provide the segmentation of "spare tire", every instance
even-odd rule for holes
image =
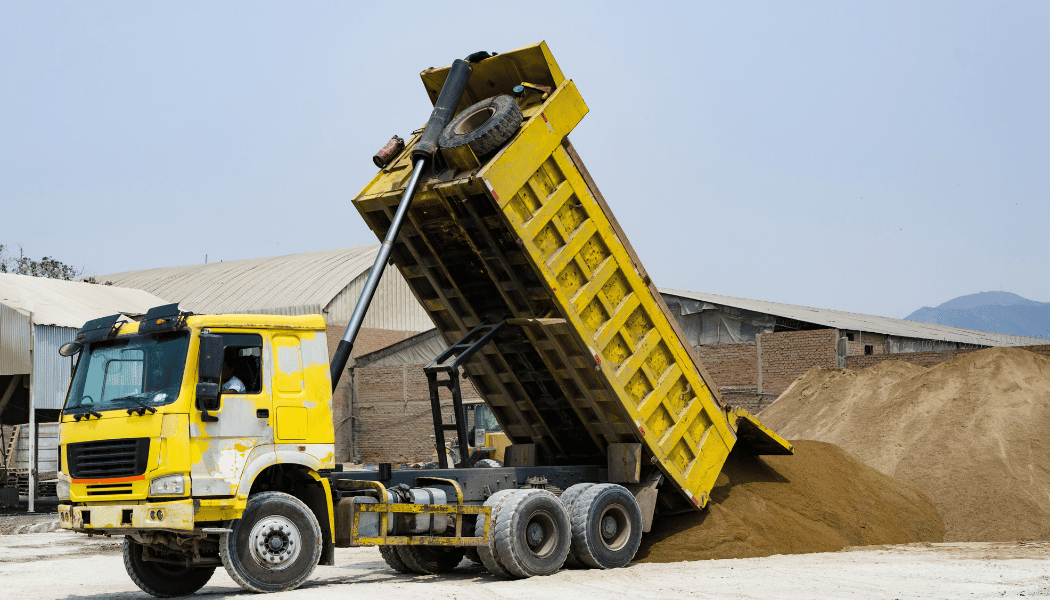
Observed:
[[[439,139],[440,146],[444,148],[454,148],[468,144],[476,156],[481,157],[496,151],[516,133],[522,121],[522,113],[514,98],[508,95],[500,95],[478,102],[461,112],[444,129]]]

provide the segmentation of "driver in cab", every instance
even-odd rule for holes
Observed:
[[[228,392],[241,394],[246,392],[246,387],[241,379],[240,379],[233,374],[233,370],[229,364],[224,361],[222,369],[222,384],[220,390],[223,392]]]

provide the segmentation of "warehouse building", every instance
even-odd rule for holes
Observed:
[[[59,347],[73,340],[77,330],[89,320],[118,313],[131,320],[141,317],[150,307],[168,304],[166,300],[141,290],[12,274],[0,274],[0,420],[2,424],[0,444],[0,465],[5,475],[12,474],[24,489],[34,453],[38,464],[37,469],[44,477],[57,471],[57,423],[69,384],[75,358],[61,357],[58,352]]]
[[[380,246],[371,245],[281,256],[132,271],[98,276],[99,281],[146,291],[179,303],[180,309],[202,314],[275,314],[292,315],[321,314],[326,321],[330,356],[341,338],[376,257]],[[433,327],[430,318],[420,306],[397,269],[387,269],[383,275],[354,347],[354,357],[385,347]],[[350,395],[349,378],[344,376],[333,394],[333,417],[336,428],[336,460],[349,460],[349,425],[347,420]]]
[[[832,368],[836,367],[859,368],[887,359],[899,359],[926,365],[942,362],[957,353],[991,347],[1012,346],[1032,347],[1046,344],[1047,340],[977,331],[900,319],[669,289],[660,289],[665,302],[727,402],[757,411],[771,403],[798,377],[813,367]]]

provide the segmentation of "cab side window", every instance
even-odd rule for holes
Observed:
[[[216,333],[222,337],[224,349],[223,358],[222,376],[220,386],[223,393],[257,394],[262,392],[262,337],[256,334],[234,334]]]

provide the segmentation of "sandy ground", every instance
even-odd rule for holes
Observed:
[[[614,571],[567,570],[549,577],[524,580],[500,580],[467,562],[452,574],[441,576],[404,576],[389,570],[372,548],[339,549],[336,554],[337,567],[318,567],[310,581],[299,589],[267,597],[311,600],[382,597],[463,599],[544,598],[548,600],[598,598],[830,599],[977,598],[1050,597],[1050,542],[1026,543],[916,544],[904,546],[852,548],[842,552],[663,564],[636,564]],[[0,536],[0,582],[3,598],[116,599],[150,598],[135,587],[123,568],[119,541],[56,532]],[[197,594],[203,598],[249,597],[219,568],[209,585]]]

